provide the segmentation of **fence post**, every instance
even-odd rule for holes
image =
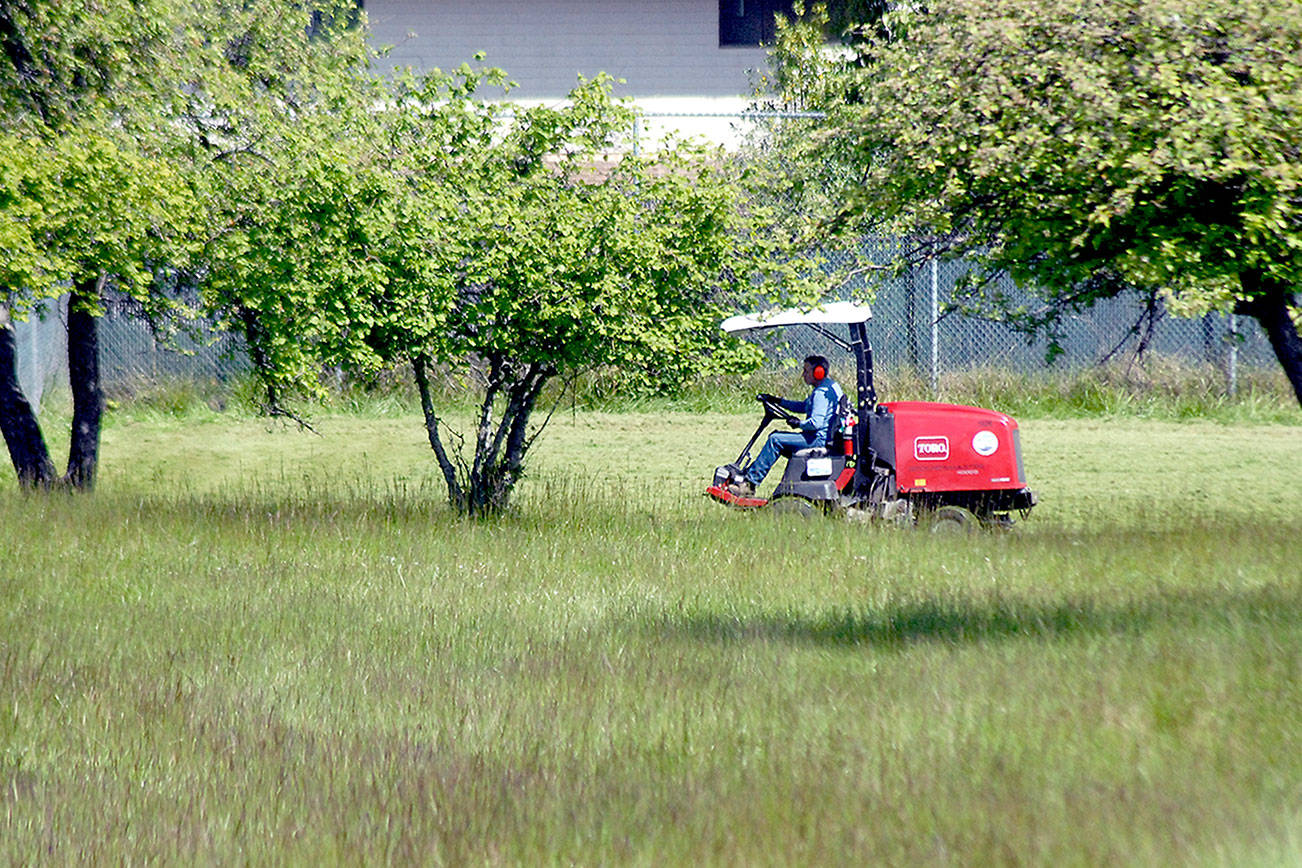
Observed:
[[[930,386],[933,399],[939,399],[939,350],[938,346],[939,334],[939,303],[938,280],[938,262],[932,258],[931,265],[931,345]]]
[[[1231,312],[1229,316],[1229,327],[1230,343],[1228,355],[1228,391],[1229,397],[1234,398],[1237,394],[1237,372],[1238,338],[1237,316]]]
[[[46,378],[41,362],[39,327],[42,321],[37,309],[34,305],[25,323],[27,332],[28,354],[30,361],[27,369],[32,373],[28,386],[27,398],[34,412],[39,413]]]
[[[632,134],[633,138],[632,147],[632,153],[634,157],[640,156],[640,142],[642,122],[642,118],[640,114],[634,116]]]

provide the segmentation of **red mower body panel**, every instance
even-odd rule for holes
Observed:
[[[1017,422],[1008,415],[982,408],[929,402],[895,401],[880,404],[894,417],[896,481],[900,494],[1017,490],[1026,488]]]

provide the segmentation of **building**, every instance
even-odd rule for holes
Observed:
[[[548,101],[563,98],[582,75],[590,78],[602,71],[624,80],[616,92],[633,98],[647,115],[649,128],[668,125],[717,140],[729,139],[735,119],[701,116],[737,114],[749,104],[757,76],[765,67],[765,52],[760,43],[772,39],[774,15],[782,5],[781,0],[474,0],[364,0],[374,46],[390,46],[389,62],[399,67],[453,69],[483,51],[485,65],[502,67],[519,85],[510,98],[523,101]]]

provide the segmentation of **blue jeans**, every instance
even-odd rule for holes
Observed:
[[[821,439],[814,433],[776,431],[770,434],[764,447],[746,471],[746,477],[754,486],[758,487],[780,455],[790,455],[796,451],[821,444]]]

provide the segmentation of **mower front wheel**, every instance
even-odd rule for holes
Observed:
[[[770,511],[777,515],[789,516],[803,518],[811,518],[815,513],[815,508],[812,502],[802,497],[794,496],[788,496],[775,499],[770,502]]]

